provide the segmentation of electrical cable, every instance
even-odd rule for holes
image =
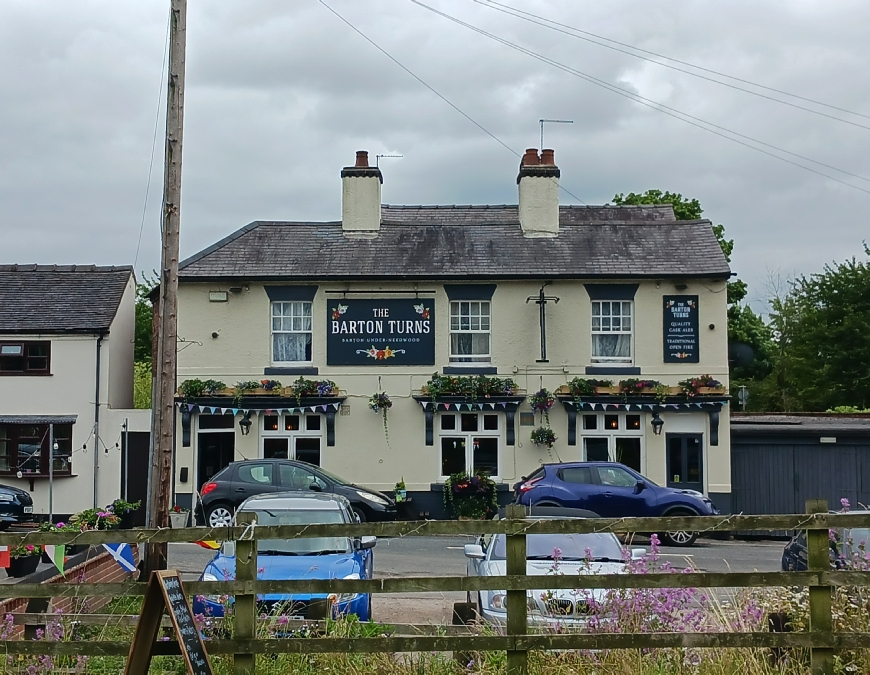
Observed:
[[[856,190],[870,194],[870,190],[855,185],[739,140],[726,134],[731,134],[765,146],[865,181],[870,181],[866,178],[810,158],[803,156],[739,133],[639,95],[578,70],[523,47],[427,5],[417,0],[408,0],[413,3],[455,23],[538,60],[640,104],[738,144],[841,184]],[[721,133],[714,129],[719,129],[727,133]]]
[[[323,0],[317,1],[364,39],[398,66],[457,112],[506,149],[517,157],[521,158],[522,154],[511,147],[461,109],[399,61],[329,5]],[[586,203],[566,188],[560,184],[559,188],[582,204],[586,205]]]
[[[149,165],[149,169],[144,200],[143,209],[133,266],[134,274],[137,265],[140,252],[143,232],[145,224],[146,215],[152,177],[154,160],[160,115],[160,111],[163,94],[163,89],[164,77],[166,69],[166,61],[170,32],[172,11],[168,15],[163,57],[161,64],[161,75],[158,96],[157,110],[155,121]]]
[[[491,0],[471,0],[477,3],[541,26],[557,30],[550,26],[531,19],[537,19],[557,26],[647,54],[716,75],[754,86],[760,88],[849,114],[870,119],[870,115],[853,111],[837,106],[744,79],[644,49],[599,35],[528,12]],[[763,95],[710,78],[663,63],[574,34],[559,30],[564,34],[653,63],[713,82],[787,105],[794,105],[787,102]],[[798,106],[793,106],[813,113],[822,114],[815,111]],[[833,119],[848,123],[848,121],[833,117]]]

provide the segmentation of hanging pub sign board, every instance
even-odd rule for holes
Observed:
[[[125,675],[147,675],[150,665],[164,610],[169,614],[189,675],[213,675],[212,666],[199,631],[194,622],[192,611],[177,571],[153,571],[149,581],[131,645],[125,670]]]
[[[664,363],[699,363],[699,322],[698,311],[699,295],[664,295],[663,299]]]
[[[335,299],[327,302],[327,365],[390,366],[417,365],[435,365],[435,327],[434,298],[416,298],[411,299]]]

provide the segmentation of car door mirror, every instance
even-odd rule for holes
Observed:
[[[647,549],[643,548],[631,548],[631,560],[637,560],[641,559],[645,557],[647,553]]]
[[[642,480],[638,480],[636,483],[635,488],[635,492],[638,493],[642,492],[646,487],[646,483]]]
[[[464,554],[466,558],[473,559],[477,559],[481,560],[485,558],[485,554],[481,545],[477,544],[464,544]]]
[[[362,536],[359,541],[359,549],[371,549],[376,545],[377,541],[377,536]]]

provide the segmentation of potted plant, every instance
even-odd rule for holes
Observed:
[[[376,413],[382,413],[385,436],[389,445],[388,424],[387,417],[388,411],[392,406],[393,404],[388,394],[384,392],[378,392],[371,396],[368,403],[370,409]]]
[[[531,431],[531,440],[536,446],[550,448],[551,450],[557,438],[551,427],[541,426]]]
[[[34,573],[37,569],[42,555],[43,550],[41,545],[27,544],[18,544],[10,549],[10,564],[6,571],[9,577],[19,578],[27,576]]]
[[[709,375],[702,375],[702,376],[681,380],[678,384],[682,391],[686,396],[693,397],[697,395],[724,394],[725,390],[724,386],[720,381],[716,380]]]
[[[326,379],[320,380],[311,380],[301,377],[293,382],[292,386],[285,389],[285,395],[295,397],[299,405],[302,398],[311,397],[326,397],[335,395],[337,391],[337,387],[335,382]]]
[[[191,379],[183,382],[180,386],[178,391],[179,395],[185,399],[196,398],[208,395],[226,395],[228,391],[224,382],[211,379],[207,380]]]
[[[496,514],[498,507],[496,485],[485,472],[479,471],[472,476],[464,472],[453,474],[444,483],[443,490],[445,507],[455,517],[461,520],[481,520]]]
[[[533,410],[533,411],[542,413],[545,418],[548,418],[548,412],[555,402],[555,396],[548,390],[543,388],[529,397],[529,402]]]
[[[576,377],[560,388],[560,392],[572,396],[576,401],[582,397],[592,396],[603,393],[611,393],[606,389],[612,387],[612,381],[608,380],[589,379],[585,378]]]
[[[394,493],[394,502],[399,503],[404,502],[407,498],[406,486],[403,477],[400,481],[395,484]]]
[[[177,504],[172,507],[169,513],[170,527],[173,529],[182,529],[187,527],[190,513],[190,510]]]
[[[626,396],[633,395],[651,394],[656,392],[656,387],[661,385],[660,381],[654,380],[632,378],[628,378],[619,382],[619,387],[620,393]]]
[[[106,510],[119,517],[118,529],[132,529],[136,511],[141,507],[141,501],[133,502],[128,502],[120,498],[113,501],[113,503],[107,506]]]
[[[117,529],[120,523],[120,517],[108,510],[89,509],[76,514],[69,518],[69,524],[81,530],[86,530],[91,529],[100,530]]]
[[[239,406],[242,396],[248,395],[256,391],[260,386],[260,381],[251,380],[249,381],[238,381],[235,385],[234,403]]]
[[[461,376],[441,375],[435,372],[432,377],[421,389],[423,394],[431,396],[433,400],[445,396],[456,396],[467,397],[473,400],[480,397],[487,398],[494,396],[510,396],[515,394],[518,389],[517,383],[511,378],[505,378],[489,377],[484,375],[476,376]]]

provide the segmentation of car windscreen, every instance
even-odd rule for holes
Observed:
[[[258,553],[262,555],[313,555],[331,553],[345,553],[351,551],[351,543],[348,537],[301,537],[292,539],[258,539]],[[342,513],[336,509],[329,510],[323,509],[286,510],[274,509],[256,509],[258,526],[324,524],[345,523]]]
[[[335,483],[339,485],[347,485],[350,483],[348,481],[318,466],[316,471],[330,480]]]
[[[605,559],[612,561],[622,561],[624,557],[619,541],[610,533],[591,533],[587,534],[529,534],[526,539],[527,559],[554,560],[558,558],[562,560],[584,560],[588,558],[595,560]],[[505,535],[497,535],[493,538],[491,559],[500,560],[505,559]]]

